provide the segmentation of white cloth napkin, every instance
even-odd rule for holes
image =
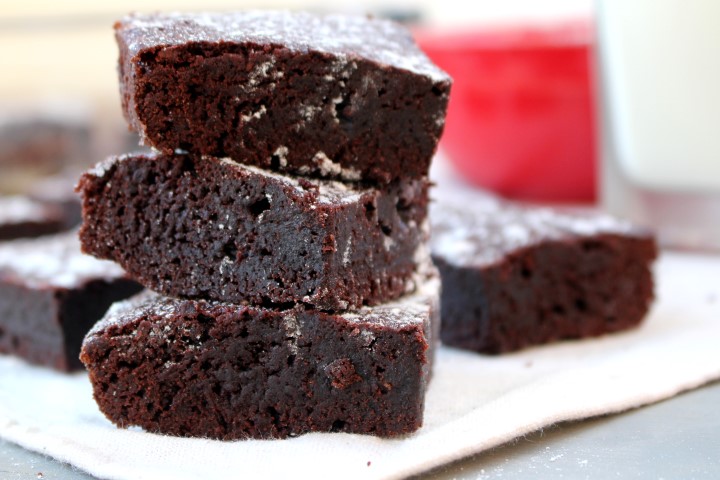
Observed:
[[[400,478],[426,470],[500,444],[553,423],[620,411],[654,402],[720,377],[720,257],[664,253],[656,268],[659,298],[646,322],[640,329],[603,338],[560,343],[499,357],[487,357],[448,348],[439,349],[434,377],[427,396],[424,427],[413,435],[392,440],[349,434],[310,434],[287,440],[222,442],[202,439],[173,438],[146,433],[138,429],[122,430],[111,425],[96,408],[86,374],[64,375],[28,365],[8,357],[0,357],[0,436],[25,447],[65,461],[104,479],[197,479],[257,477],[268,478]]]

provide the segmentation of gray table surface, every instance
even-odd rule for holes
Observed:
[[[415,480],[551,478],[583,479],[626,478],[655,479],[720,479],[720,381],[659,403],[620,414],[553,426],[505,445],[416,477]],[[95,478],[69,466],[0,439],[0,480],[32,479],[85,480]]]

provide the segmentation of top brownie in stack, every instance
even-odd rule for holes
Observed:
[[[406,29],[390,21],[349,16],[282,12],[247,12],[227,14],[162,14],[129,16],[115,25],[120,51],[120,80],[124,113],[132,128],[140,132],[143,142],[168,154],[180,149],[195,154],[232,158],[240,163],[303,175],[387,183],[397,179],[425,177],[442,131],[451,80],[420,51]]]

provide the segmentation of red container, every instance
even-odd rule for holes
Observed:
[[[444,135],[440,146],[460,173],[470,182],[512,198],[537,201],[593,201],[596,197],[596,157],[594,116],[590,82],[590,62],[592,31],[589,22],[576,22],[571,24],[544,28],[515,27],[483,32],[445,33],[417,30],[416,37],[420,45],[434,62],[454,78]]]

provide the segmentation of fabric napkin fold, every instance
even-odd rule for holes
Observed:
[[[427,395],[424,427],[415,434],[394,440],[347,434],[310,434],[286,440],[221,442],[212,440],[166,437],[134,429],[116,429],[98,410],[92,398],[91,387],[85,374],[65,375],[27,365],[10,357],[0,357],[0,437],[56,458],[104,479],[159,479],[232,478],[250,476],[285,478],[299,475],[317,478],[402,478],[468,456],[554,423],[621,411],[662,400],[720,377],[720,257],[664,252],[656,266],[658,300],[645,323],[639,329],[595,339],[565,342],[497,357],[484,356],[444,347],[439,349],[434,376]]]

